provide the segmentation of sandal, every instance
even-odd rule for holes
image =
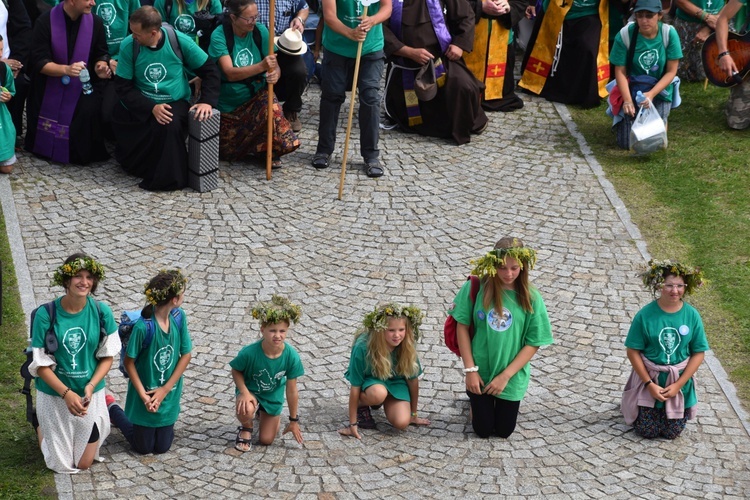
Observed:
[[[330,155],[323,153],[316,153],[313,158],[312,162],[312,166],[317,169],[323,169],[329,167]]]
[[[364,429],[376,429],[376,424],[371,414],[370,406],[362,406],[357,408],[357,420],[359,428]]]
[[[247,428],[240,425],[237,429],[237,435],[235,439],[235,449],[243,453],[251,450],[252,444],[252,436],[253,428]],[[247,432],[251,434],[249,438],[243,438],[239,435],[243,432]],[[243,449],[246,444],[247,448]],[[244,446],[241,448],[240,446]]]
[[[372,159],[365,159],[366,175],[371,178],[375,178],[380,177],[384,175],[384,170],[381,166],[379,161],[376,157]]]

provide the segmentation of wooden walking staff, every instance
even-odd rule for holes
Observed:
[[[346,166],[349,142],[350,138],[354,107],[356,99],[356,93],[363,41],[359,41],[358,45],[355,63],[355,68],[353,78],[353,83],[351,92],[349,113],[344,146],[338,196],[339,201],[343,199],[343,190],[346,172]],[[362,16],[366,18],[369,5],[375,4],[378,0],[359,0],[364,8]]]
[[[271,180],[272,176],[273,150],[272,150],[274,130],[274,108],[273,110],[274,97],[273,84],[268,82],[268,97],[267,114],[268,118],[267,125],[267,145],[266,174],[267,180]],[[268,55],[274,54],[275,24],[275,0],[269,0],[269,24],[268,28],[269,36],[269,42]]]

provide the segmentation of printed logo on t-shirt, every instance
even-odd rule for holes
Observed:
[[[79,327],[75,327],[66,331],[63,337],[62,342],[65,349],[71,357],[73,370],[77,368],[76,355],[82,350],[86,343],[86,335],[83,329]]]
[[[242,48],[237,54],[234,61],[234,67],[245,67],[254,64],[254,60],[252,52],[246,48]]]
[[[507,330],[512,324],[513,320],[511,312],[507,308],[503,308],[502,316],[498,315],[493,308],[488,314],[487,323],[493,330],[501,332]]]
[[[150,63],[146,68],[144,72],[144,76],[148,82],[154,85],[154,91],[158,93],[158,84],[164,80],[167,74],[166,68],[163,64],[159,63]]]
[[[658,70],[659,56],[658,51],[654,49],[649,49],[641,54],[638,58],[638,63],[647,75]]]
[[[676,351],[681,342],[681,339],[677,329],[670,327],[664,327],[658,335],[659,344],[667,358],[667,364],[671,364],[671,357]]]
[[[261,371],[253,375],[253,378],[257,383],[261,391],[266,392],[270,392],[277,388],[280,384],[280,382],[285,375],[286,371],[285,370],[278,372],[272,377],[266,369],[262,369]]]
[[[170,346],[165,346],[156,352],[153,358],[153,362],[156,368],[160,373],[159,383],[164,384],[166,380],[165,373],[172,365],[174,358],[174,349]]]
[[[108,39],[111,36],[110,27],[116,19],[116,10],[113,4],[109,3],[102,3],[97,6],[96,14],[101,18],[105,27],[107,32],[106,35]]]
[[[690,328],[686,325],[683,325],[679,327],[678,331],[681,336],[685,336],[686,335],[690,332]]]
[[[597,5],[598,1],[599,0],[574,0],[573,5],[574,7],[579,8],[584,8],[593,7]]]
[[[195,30],[195,22],[192,16],[184,14],[182,14],[175,19],[174,26],[176,29],[184,33],[189,34]]]

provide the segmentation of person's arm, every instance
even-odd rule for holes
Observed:
[[[651,379],[641,357],[641,351],[630,348],[626,348],[627,356],[635,372],[642,381],[646,384],[646,388],[651,396],[655,399],[663,402],[667,399],[661,393],[663,389],[659,386],[657,382]]]
[[[242,67],[237,67],[233,66],[232,61],[229,55],[223,55],[217,60],[219,67],[226,77],[227,81],[234,82],[241,81],[261,74],[268,71],[272,71],[278,67],[276,63],[276,55],[272,54],[264,58],[258,63]]]
[[[446,19],[446,23],[452,38],[452,44],[459,48],[464,52],[471,52],[473,48],[475,29],[475,15],[469,4],[466,0],[446,0],[445,5],[447,10]]]
[[[677,395],[688,381],[690,380],[697,371],[704,359],[704,352],[699,352],[691,355],[687,365],[678,380],[666,387],[661,391],[661,395],[665,398],[671,398]]]
[[[291,432],[294,437],[299,444],[302,444],[303,439],[298,420],[291,420],[294,419],[299,419],[298,408],[298,399],[297,378],[293,379],[288,379],[286,385],[286,394],[289,410],[289,415],[290,421],[281,435]]]
[[[474,361],[471,343],[471,339],[469,333],[469,326],[458,322],[456,326],[457,332],[457,340],[463,363],[465,369],[470,369],[477,368]],[[484,383],[477,370],[469,372],[465,372],[465,382],[467,391],[477,394],[481,394]]]
[[[87,384],[84,391],[86,396],[90,400],[93,394],[95,387],[102,381],[109,371],[113,362],[113,357],[103,357],[98,360],[97,366],[91,378]]]
[[[636,113],[635,105],[634,105],[629,87],[629,83],[625,66],[615,66],[614,70],[616,83],[619,90],[622,96],[623,102],[623,112],[629,116],[634,117]]]
[[[417,425],[430,425],[430,421],[428,419],[420,418],[418,416],[419,381],[417,377],[411,379],[407,379],[407,384],[410,396],[411,415],[410,424]]]
[[[8,39],[4,42],[10,49],[9,59],[5,61],[12,67],[14,79],[18,76],[19,71],[28,63],[32,41],[32,27],[30,19],[22,0],[10,0],[8,12],[7,31]]]
[[[295,29],[301,33],[304,32],[305,27],[305,23],[309,15],[309,8],[305,7],[297,11],[294,18],[290,21],[290,28]]]
[[[128,374],[130,381],[147,410],[151,411],[150,406],[151,408],[152,399],[151,395],[146,392],[139,375],[135,366],[135,359],[126,355],[124,362],[125,369]],[[131,336],[131,343],[133,340]]]
[[[742,5],[738,0],[730,0],[722,9],[719,14],[716,25],[716,37],[718,52],[720,56],[718,59],[719,65],[724,72],[730,77],[739,71],[732,57],[728,52],[728,23],[738,12]]]
[[[364,25],[365,30],[369,31],[369,29],[378,24],[383,23],[390,18],[392,11],[392,0],[380,0],[379,4],[380,7],[377,13],[373,16],[362,16],[360,26]]]
[[[189,352],[180,356],[174,370],[168,380],[162,386],[145,393],[151,395],[151,404],[146,408],[150,411],[156,412],[160,404],[169,393],[184,373],[191,359],[191,353]]]
[[[502,372],[492,379],[489,383],[485,385],[483,392],[490,395],[495,396],[501,394],[504,390],[509,380],[517,373],[531,360],[538,350],[540,346],[535,346],[525,345],[518,353],[513,360]]]
[[[346,436],[352,436],[358,439],[362,439],[358,431],[357,409],[358,409],[361,387],[351,386],[348,406],[349,420],[349,425],[339,430],[339,434]]]

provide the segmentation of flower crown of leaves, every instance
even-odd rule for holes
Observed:
[[[369,313],[365,315],[363,322],[364,330],[371,334],[377,332],[386,330],[388,326],[388,318],[407,318],[411,326],[412,332],[415,340],[418,341],[420,335],[419,328],[422,322],[424,315],[420,309],[414,306],[405,306],[395,303],[388,303],[379,306]]]
[[[487,253],[481,258],[473,260],[470,262],[474,267],[470,274],[480,277],[487,276],[494,277],[497,273],[497,268],[505,263],[507,257],[511,257],[518,261],[522,270],[526,264],[531,271],[537,260],[537,254],[535,250],[528,247],[520,246],[514,246],[509,248],[496,248]]]
[[[256,305],[251,311],[253,318],[259,320],[262,326],[264,325],[275,324],[285,322],[289,324],[293,323],[297,323],[302,314],[300,307],[292,303],[287,299],[278,295],[273,295],[270,302],[262,302]]]
[[[170,296],[175,297],[179,295],[185,288],[187,283],[187,278],[184,277],[180,269],[175,269],[171,270],[159,270],[159,274],[166,274],[170,275],[172,279],[168,282],[167,286],[160,288],[155,287],[149,288],[150,282],[145,284],[144,289],[144,293],[148,303],[153,306],[157,306],[161,303],[165,302]]]
[[[54,272],[52,283],[55,285],[64,286],[64,281],[75,276],[82,270],[88,270],[98,281],[102,281],[105,277],[105,269],[103,265],[90,257],[83,258],[78,258],[68,263],[62,265]]]
[[[648,268],[645,272],[641,273],[642,280],[645,286],[651,289],[653,293],[660,290],[665,280],[665,275],[669,273],[682,277],[686,285],[685,292],[686,295],[691,294],[699,288],[706,282],[703,273],[699,267],[692,267],[678,262],[674,262],[670,260],[657,260],[651,259],[648,264]]]

